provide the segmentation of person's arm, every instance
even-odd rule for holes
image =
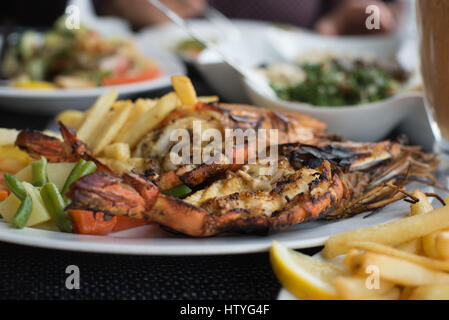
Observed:
[[[389,33],[397,28],[404,8],[404,4],[403,0],[390,1],[370,0],[332,0],[332,9],[320,19],[317,22],[315,26],[316,31],[322,34],[329,35],[354,34],[381,33]],[[372,30],[366,29],[366,21],[368,17],[366,11],[367,5],[376,5],[379,9],[380,15],[380,28]]]
[[[118,16],[130,22],[133,27],[138,29],[148,25],[162,23],[168,21],[168,18],[156,8],[150,4],[147,0],[92,0],[97,14],[103,16]],[[207,3],[207,0],[160,0],[184,18],[191,18],[202,14]]]

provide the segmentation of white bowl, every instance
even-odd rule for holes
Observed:
[[[355,56],[368,55],[377,58],[390,58],[396,55],[401,46],[402,38],[402,30],[386,36],[371,36],[367,37],[355,36],[330,37],[324,36],[298,28],[286,30],[269,23],[250,21],[242,21],[236,20],[235,24],[242,31],[242,39],[239,43],[221,40],[218,44],[220,49],[240,63],[249,66],[256,66],[262,63],[267,63],[283,61],[294,61],[298,55],[315,50],[329,52],[337,54],[350,53]],[[242,86],[239,74],[222,61],[219,56],[208,50],[204,50],[193,63],[211,87],[224,99],[229,102],[249,102],[246,92]],[[205,28],[205,24],[192,24],[196,26]],[[211,32],[209,24],[209,32]]]
[[[282,100],[276,97],[274,98],[267,97],[260,93],[254,85],[244,80],[243,83],[251,102],[255,105],[266,108],[287,111],[294,111],[309,115],[325,122],[328,126],[327,131],[338,134],[347,139],[358,141],[377,141],[384,138],[400,123],[406,118],[409,112],[422,105],[422,97],[420,93],[412,92],[404,92],[378,102],[353,106],[333,107],[318,107],[303,103]]]
[[[402,92],[378,102],[360,105],[336,107],[319,107],[304,103],[285,101],[275,97],[267,97],[260,93],[254,85],[243,79],[242,82],[251,103],[266,108],[300,112],[322,120],[328,124],[328,132],[337,133],[347,139],[361,141],[376,141],[386,137],[396,126],[404,120],[411,111],[421,107],[423,103],[421,93],[414,92],[408,89],[414,87],[421,82],[416,75],[417,64],[414,60],[404,61],[403,57],[398,55],[402,44],[403,30],[399,30],[395,33],[385,36],[370,36],[366,37],[356,36],[330,37],[322,36],[312,32],[301,30],[284,30],[277,28],[271,28],[267,36],[278,56],[285,61],[295,61],[299,56],[313,52],[323,52],[332,54],[337,56],[346,55],[363,57],[367,56],[376,59],[390,59],[399,56],[399,61],[402,67],[411,73],[411,77],[408,83],[404,85]],[[413,53],[413,44],[411,44],[405,53]]]

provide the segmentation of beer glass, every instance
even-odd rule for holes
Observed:
[[[433,133],[436,140],[435,150],[444,154],[449,155],[449,0],[416,0],[416,8],[421,64],[421,70],[425,93],[425,102]]]

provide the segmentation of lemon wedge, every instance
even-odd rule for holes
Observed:
[[[298,298],[306,300],[320,300],[339,299],[333,284],[336,277],[346,275],[347,273],[344,268],[338,266],[300,253],[290,249],[274,241],[270,250],[270,260],[275,274],[283,286]]]

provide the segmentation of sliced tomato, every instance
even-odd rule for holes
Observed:
[[[117,222],[113,229],[113,231],[119,231],[133,228],[141,226],[148,224],[152,223],[151,222],[147,220],[131,218],[126,216],[117,216]]]
[[[160,76],[160,72],[159,68],[153,68],[146,70],[134,75],[124,75],[104,78],[102,82],[104,86],[119,85],[132,83],[145,81],[157,78]]]
[[[108,220],[104,220],[104,213],[100,212],[94,213],[93,211],[83,210],[69,210],[68,212],[72,218],[74,225],[74,229],[75,233],[81,234],[98,235],[105,235],[111,232],[114,228],[117,222],[117,218],[116,216]]]

